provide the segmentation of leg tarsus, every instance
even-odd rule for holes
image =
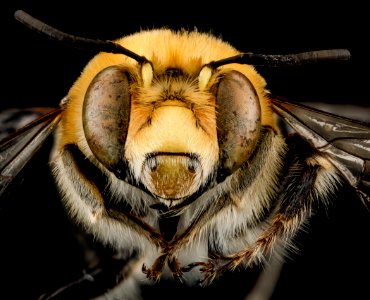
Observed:
[[[162,273],[164,267],[167,261],[168,257],[168,255],[167,254],[163,254],[157,258],[151,268],[148,268],[144,263],[142,267],[142,272],[145,274],[147,278],[152,280],[155,281],[159,281],[159,279]]]
[[[174,257],[168,260],[168,265],[173,274],[174,279],[179,282],[181,283],[183,280],[183,271],[180,267],[179,263],[176,257]]]

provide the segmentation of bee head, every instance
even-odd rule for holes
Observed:
[[[113,54],[101,53],[90,62],[69,93],[69,102],[62,121],[62,136],[64,144],[80,142],[79,148],[93,161],[97,161],[101,168],[109,170],[118,178],[143,187],[150,193],[164,203],[181,202],[207,186],[220,174],[230,175],[241,166],[250,156],[258,141],[261,124],[261,106],[259,98],[263,97],[264,83],[251,66],[239,66],[239,71],[233,68],[213,69],[206,64],[210,61],[223,57],[225,52],[231,55],[238,53],[228,45],[206,34],[194,33],[178,33],[167,30],[159,30],[140,33],[118,41],[133,50],[140,40],[148,41],[140,44],[140,54],[147,58],[144,62],[138,63],[127,57]],[[152,46],[158,44],[158,38],[166,41],[160,51],[155,52]],[[207,46],[208,50],[203,46],[198,50],[191,46],[197,42]],[[254,84],[242,73],[250,73],[250,77],[256,80]],[[215,57],[207,57],[205,53],[215,53]],[[220,50],[211,52],[211,46]],[[255,84],[260,88],[258,93]]]

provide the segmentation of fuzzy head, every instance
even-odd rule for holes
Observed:
[[[118,40],[117,43],[146,58],[146,62],[139,64],[132,59],[122,55],[102,53],[96,56],[87,66],[70,91],[69,98],[61,126],[61,145],[76,144],[84,154],[104,172],[112,172],[120,179],[143,188],[166,205],[183,201],[208,185],[210,181],[218,177],[219,181],[240,167],[251,155],[257,143],[261,125],[273,125],[272,115],[265,93],[265,82],[250,65],[232,64],[212,70],[207,63],[240,53],[228,44],[210,35],[197,32],[174,32],[170,30],[162,29],[141,32]]]

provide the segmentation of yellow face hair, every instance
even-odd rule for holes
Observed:
[[[191,32],[183,31],[177,32],[167,29],[157,29],[159,30],[144,31],[119,39],[116,42],[136,53],[145,57],[153,63],[154,75],[163,73],[166,69],[173,68],[181,69],[184,73],[197,76],[201,70],[202,66],[212,61],[235,55],[241,53],[227,43],[208,34],[197,32]],[[139,74],[139,67],[134,60],[123,55],[106,53],[101,53],[96,56],[85,68],[82,74],[72,87],[69,93],[69,106],[68,115],[63,116],[65,121],[69,120],[80,120],[82,105],[86,91],[91,81],[100,71],[109,66],[114,65],[121,65],[132,69],[135,73]],[[273,126],[274,123],[268,100],[265,93],[265,88],[266,82],[251,65],[230,64],[222,68],[230,68],[238,71],[245,75],[252,83],[256,90],[261,103],[262,119],[262,124]],[[79,136],[82,128],[72,128],[66,132],[66,139],[76,140],[76,135]],[[71,125],[81,123],[72,121]],[[151,91],[149,90],[145,93],[150,95]],[[153,47],[153,45],[160,45],[160,47]],[[146,74],[152,71],[142,72],[147,75]]]

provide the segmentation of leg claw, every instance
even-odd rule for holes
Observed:
[[[159,281],[160,275],[161,275],[161,271],[159,271],[152,269],[148,268],[144,263],[142,267],[142,272],[145,274],[148,279],[155,281]]]
[[[187,272],[191,270],[196,267],[200,267],[199,271],[203,273],[204,277],[198,281],[199,285],[204,286],[208,285],[218,277],[224,273],[231,270],[235,269],[241,260],[239,257],[230,257],[212,256],[214,257],[207,262],[198,262],[192,263],[182,268],[182,272]]]

